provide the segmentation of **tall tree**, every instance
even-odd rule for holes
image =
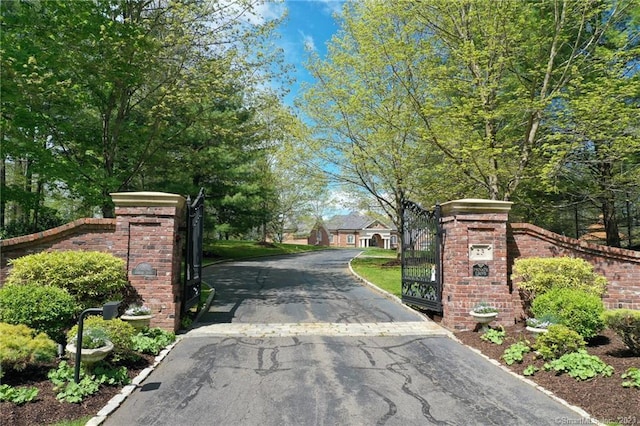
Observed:
[[[11,72],[21,77],[31,90],[20,91],[3,106],[4,137],[13,147],[28,143],[26,137],[21,143],[16,135],[24,128],[15,119],[20,108],[38,113],[37,119],[27,123],[26,129],[41,136],[45,143],[35,144],[39,150],[33,157],[42,170],[56,170],[47,177],[49,183],[57,182],[73,195],[91,206],[99,205],[104,216],[113,216],[113,208],[108,193],[116,191],[136,189],[142,172],[151,160],[163,162],[162,155],[168,147],[181,144],[186,131],[206,115],[198,105],[204,97],[224,96],[230,78],[243,88],[254,87],[267,78],[270,64],[276,52],[261,48],[277,21],[256,23],[254,9],[259,2],[254,0],[191,2],[155,0],[101,0],[69,2],[63,1],[3,2],[3,34],[9,34],[15,44],[2,43],[9,48],[7,62]],[[15,150],[13,154],[3,156],[11,162],[21,161],[25,151]],[[28,93],[38,94],[36,99],[27,98]]]
[[[385,13],[386,7],[382,2],[348,3],[344,9],[339,33],[330,42],[326,59],[312,54],[308,67],[317,82],[305,92],[301,104],[307,115],[313,119],[315,125],[313,139],[308,142],[320,167],[327,170],[332,178],[350,191],[364,193],[373,198],[386,215],[400,228],[403,201],[417,195],[419,178],[442,161],[440,154],[424,150],[418,132],[419,120],[407,101],[406,90],[401,86],[393,83],[395,76],[402,74],[407,80],[411,78],[409,64],[394,68],[389,65],[388,51],[393,51],[415,65],[412,51],[402,50],[412,45],[408,32],[396,32],[406,24],[400,16]],[[436,198],[429,194],[427,200]]]
[[[325,146],[332,157],[340,159],[340,177],[367,187],[366,182],[379,181],[393,169],[393,161],[375,162],[400,150],[403,159],[415,158],[420,166],[409,169],[424,171],[418,180],[415,175],[405,175],[401,184],[418,194],[417,188],[446,184],[450,194],[510,200],[523,182],[542,181],[548,171],[544,166],[550,152],[558,150],[559,141],[553,136],[558,129],[558,108],[571,106],[564,100],[579,93],[572,89],[588,79],[600,87],[605,83],[592,78],[602,56],[597,52],[607,38],[634,33],[632,13],[637,3],[630,0],[612,1],[543,0],[538,2],[429,0],[424,2],[368,1],[347,4],[340,34],[332,40],[326,60],[311,62],[317,81],[305,99],[305,106],[319,123],[321,147]],[[419,155],[414,156],[402,148],[408,135]],[[374,179],[362,179],[359,173],[365,166]],[[611,80],[630,88],[619,74]],[[401,188],[398,179],[387,188]],[[389,108],[391,98],[396,100],[397,109]],[[618,58],[625,49],[612,52]],[[627,99],[628,106],[635,106],[631,99]]]
[[[628,198],[637,199],[640,195],[640,127],[637,121],[640,104],[640,75],[637,66],[640,55],[640,4],[625,4],[628,9],[624,11],[627,19],[608,29],[597,43],[590,66],[579,78],[571,82],[562,100],[558,102],[554,150],[549,153],[546,171],[551,190],[557,190],[557,185],[564,186],[563,197],[590,203],[599,211],[606,235],[606,245],[620,247],[621,241],[618,224],[620,213],[625,209]]]

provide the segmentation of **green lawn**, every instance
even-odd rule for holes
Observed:
[[[328,249],[324,247],[306,245],[284,244],[275,243],[267,245],[263,245],[255,241],[217,240],[215,241],[206,243],[204,249],[206,261],[210,261],[222,259],[234,260],[273,255],[286,254],[291,254],[323,249]]]
[[[368,257],[361,256],[353,260],[351,264],[356,273],[370,282],[396,296],[401,298],[401,268],[399,264],[394,266],[383,266],[391,260],[389,259],[395,259],[395,251],[390,258]]]

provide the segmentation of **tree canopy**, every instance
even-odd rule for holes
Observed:
[[[180,194],[196,194],[200,186],[205,188],[217,226],[243,230],[264,221],[262,209],[255,207],[266,198],[273,198],[273,188],[264,187],[260,163],[266,161],[271,139],[267,124],[259,112],[280,99],[273,88],[274,76],[285,74],[280,51],[272,46],[273,31],[280,20],[264,20],[255,11],[259,0],[210,1],[120,0],[76,1],[2,1],[2,120],[1,124],[2,154],[2,226],[11,221],[31,224],[34,231],[45,201],[57,194],[68,200],[77,200],[80,214],[91,214],[95,206],[105,218],[114,215],[110,192],[137,190],[173,191]]]
[[[617,245],[614,213],[620,192],[631,193],[638,200],[638,127],[632,118],[638,111],[638,3],[630,0],[591,2],[573,0],[511,1],[466,1],[430,0],[422,2],[372,1],[346,3],[339,33],[332,39],[326,58],[312,57],[309,68],[317,78],[300,105],[316,122],[316,135],[310,146],[320,153],[328,151],[339,179],[373,195],[381,205],[399,213],[402,198],[408,197],[427,205],[449,198],[521,199],[535,205],[529,197],[537,183],[536,198],[557,199],[557,188],[549,183],[571,176],[602,213],[610,244]],[[559,198],[569,198],[578,189],[565,185],[566,192]]]

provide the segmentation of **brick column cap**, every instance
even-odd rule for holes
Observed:
[[[121,193],[110,193],[113,201],[116,207],[175,207],[179,209],[185,205],[186,201],[184,197],[180,195],[160,192],[123,192]]]
[[[512,202],[483,199],[473,199],[461,199],[451,201],[441,204],[441,216],[449,216],[459,214],[472,214],[503,213],[507,213],[511,210]]]

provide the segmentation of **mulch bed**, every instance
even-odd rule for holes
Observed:
[[[9,402],[0,402],[0,425],[24,426],[41,425],[50,425],[65,420],[74,420],[86,417],[92,417],[105,406],[112,397],[119,393],[122,387],[106,386],[101,386],[99,392],[86,398],[80,403],[73,403],[61,402],[56,399],[56,393],[53,389],[53,384],[48,380],[47,375],[50,370],[57,368],[57,363],[36,368],[32,368],[19,372],[6,371],[0,383],[13,386],[36,387],[39,391],[36,401],[19,406]],[[127,365],[129,377],[133,379],[142,370],[153,364],[155,357],[150,355],[142,355],[142,359],[135,363]]]
[[[621,424],[640,424],[640,388],[625,388],[621,386],[623,380],[620,376],[630,367],[640,368],[640,357],[633,356],[616,334],[607,329],[591,341],[586,348],[589,354],[597,356],[615,369],[611,377],[598,377],[585,381],[578,381],[565,374],[557,375],[552,371],[543,371],[544,360],[536,359],[534,353],[525,354],[523,363],[507,366],[501,357],[505,349],[517,341],[524,340],[535,341],[534,335],[526,330],[522,324],[511,327],[505,327],[506,339],[501,346],[480,339],[482,332],[467,331],[454,333],[456,337],[463,343],[480,351],[488,357],[498,361],[515,373],[523,375],[523,370],[529,365],[534,365],[540,369],[534,375],[526,377],[572,405],[582,408],[594,418],[604,423],[617,422]]]

